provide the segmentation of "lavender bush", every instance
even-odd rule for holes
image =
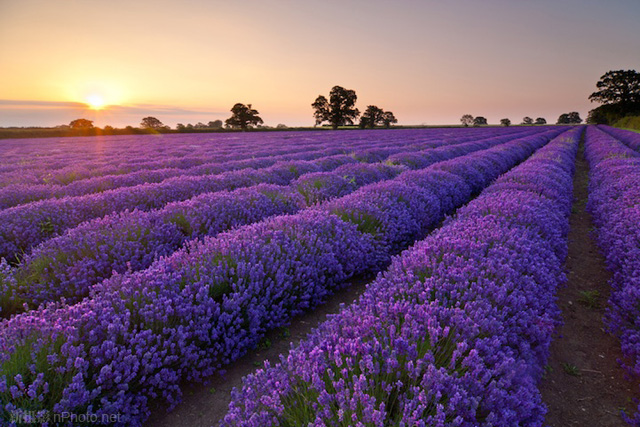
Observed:
[[[587,133],[585,155],[591,167],[588,206],[596,226],[598,244],[613,275],[611,282],[612,291],[605,319],[609,331],[619,338],[625,358],[622,362],[628,372],[637,378],[640,374],[640,318],[638,310],[640,303],[640,214],[640,154],[611,135],[619,135],[628,142],[638,138],[630,135],[626,138],[625,132],[606,127],[607,134],[593,127],[589,127]],[[626,419],[633,425],[640,426],[640,406],[637,411]]]
[[[532,158],[502,177],[436,232],[395,258],[389,269],[375,280],[356,303],[330,318],[273,366],[266,362],[264,368],[245,378],[242,390],[234,390],[229,412],[222,423],[226,426],[327,425],[344,426],[362,425],[453,426],[542,426],[545,410],[535,385],[542,375],[552,333],[559,320],[559,311],[554,301],[555,288],[565,279],[562,266],[566,253],[574,161],[582,128],[557,138],[536,153]],[[541,165],[547,165],[555,183],[548,194],[540,193],[546,182],[539,180]],[[493,189],[515,181],[521,184],[520,188]]]
[[[190,243],[186,248],[156,262],[146,270],[114,276],[96,286],[91,297],[71,306],[43,308],[18,315],[3,323],[0,332],[0,394],[3,405],[0,414],[6,420],[13,411],[70,411],[96,414],[121,413],[123,425],[138,425],[148,414],[149,399],[163,399],[171,406],[179,399],[179,381],[200,379],[236,359],[258,343],[266,330],[283,325],[295,314],[313,307],[355,275],[370,274],[381,268],[399,243],[424,236],[430,224],[436,224],[444,217],[443,202],[437,210],[438,193],[447,196],[441,188],[431,190],[416,184],[408,184],[402,174],[385,185],[366,186],[347,196],[358,207],[375,193],[386,210],[372,210],[375,227],[360,229],[370,218],[353,210],[343,219],[329,212],[336,207],[350,209],[337,198],[294,215],[280,216]],[[487,183],[526,158],[564,129],[556,128],[538,136],[516,140],[445,162],[451,164],[451,172],[433,170],[434,178],[429,180],[430,169],[408,172],[420,183],[436,182],[448,174],[475,178],[466,194],[481,190],[475,186]],[[392,193],[411,185],[414,189],[397,196]],[[410,226],[394,226],[393,220],[412,222]],[[452,194],[445,199],[467,201]],[[506,158],[503,163],[495,158],[500,152]],[[460,185],[446,187],[456,192]]]
[[[349,194],[362,185],[392,178],[407,168],[395,165],[388,166],[377,163],[348,163],[340,166],[344,157],[333,156],[316,160],[326,170],[338,166],[334,171],[308,173],[295,180],[290,187],[264,185],[228,192],[205,193],[185,201],[170,203],[165,208],[149,212],[135,211],[109,215],[86,223],[67,231],[64,235],[45,241],[29,253],[14,272],[14,285],[0,297],[0,309],[4,318],[27,307],[36,307],[40,304],[65,298],[70,304],[88,295],[91,286],[108,277],[114,272],[135,271],[148,267],[154,259],[177,250],[185,241],[206,236],[212,236],[229,228],[254,222],[272,215],[290,213],[324,200]],[[442,147],[425,151],[434,153],[429,158],[435,162],[499,145],[506,137]],[[448,180],[455,183],[456,175],[449,174]],[[466,200],[469,195],[455,191]],[[402,248],[404,243],[400,242],[398,248]]]

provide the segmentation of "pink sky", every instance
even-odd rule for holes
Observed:
[[[303,1],[174,1],[24,0],[0,4],[0,126],[59,125],[80,117],[92,118],[98,126],[138,126],[142,117],[153,115],[166,124],[206,122],[229,117],[229,110],[235,102],[252,103],[267,125],[313,125],[311,104],[317,95],[326,94],[336,84],[356,91],[361,112],[370,104],[393,111],[401,124],[457,124],[462,114],[483,115],[493,124],[506,117],[518,124],[524,116],[543,117],[553,123],[562,112],[578,111],[584,119],[593,106],[587,99],[599,77],[610,69],[640,69],[640,3],[636,0],[560,0],[516,1],[512,0],[394,1]],[[110,107],[100,111],[88,110],[84,104],[90,95],[101,96]]]

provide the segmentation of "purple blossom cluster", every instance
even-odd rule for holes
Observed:
[[[155,262],[146,270],[115,275],[94,287],[91,296],[74,305],[45,307],[15,316],[3,322],[0,332],[0,417],[5,420],[12,411],[47,411],[101,414],[120,413],[122,425],[138,425],[147,417],[149,399],[162,399],[172,406],[180,397],[180,380],[197,380],[220,369],[255,346],[267,330],[285,325],[291,317],[322,302],[326,296],[355,276],[376,273],[403,241],[406,245],[443,219],[453,201],[464,203],[486,184],[525,159],[566,128],[557,128],[446,161],[450,171],[431,168],[404,172],[392,180],[366,185],[350,195],[321,203],[295,214],[274,217],[211,237],[191,241],[185,248]],[[447,177],[452,177],[454,184],[446,185]],[[463,196],[446,192],[463,191]],[[466,177],[473,177],[473,182],[466,183]],[[393,221],[407,221],[406,226]]]
[[[559,321],[559,311],[553,298],[557,286],[564,281],[563,262],[567,252],[567,236],[575,158],[582,129],[577,127],[556,138],[529,159],[499,179],[432,234],[395,258],[387,271],[370,284],[357,302],[331,317],[273,366],[266,362],[264,368],[244,378],[242,390],[234,390],[224,426],[389,426],[542,426],[545,410],[536,385],[542,374],[553,332]]]
[[[225,172],[249,168],[265,168],[271,166],[280,160],[312,160],[320,155],[344,154],[344,150],[335,148],[331,150],[324,150],[320,153],[311,151],[295,154],[287,154],[262,158],[243,159],[220,163],[216,162],[203,164],[186,169],[172,168],[139,170],[128,174],[110,175],[104,175],[86,179],[74,181],[66,185],[28,184],[17,184],[0,188],[0,210],[38,200],[54,198],[69,197],[101,192],[122,187],[130,187],[146,183],[157,183],[173,177],[183,176],[215,175]]]
[[[117,272],[136,271],[148,267],[156,257],[167,255],[178,249],[185,241],[206,236],[211,236],[230,228],[254,222],[273,215],[291,213],[318,202],[345,195],[364,185],[394,177],[404,170],[397,158],[391,166],[374,163],[351,163],[353,158],[368,158],[375,149],[366,149],[364,155],[355,152],[353,156],[331,156],[315,160],[328,172],[312,172],[301,176],[288,187],[265,185],[243,189],[206,193],[184,201],[169,203],[165,208],[148,212],[137,210],[108,215],[82,224],[57,237],[46,240],[25,256],[14,272],[14,286],[0,296],[0,311],[4,317],[31,307],[65,298],[67,302],[73,303],[88,295],[91,286]],[[427,154],[430,164],[425,159],[418,165],[410,163],[411,167],[420,167],[498,145],[513,138],[509,135],[477,141],[455,144],[415,152]],[[441,178],[450,185],[457,177]],[[457,191],[465,199],[469,197],[462,192]]]
[[[466,129],[464,133],[447,130],[432,131],[426,136],[411,130],[397,130],[391,135],[382,131],[369,131],[366,135],[359,132],[336,135],[325,132],[280,132],[273,134],[244,134],[240,137],[233,134],[199,135],[164,135],[114,136],[103,138],[72,138],[3,140],[0,150],[0,188],[16,184],[27,185],[49,184],[54,185],[65,185],[88,178],[162,169],[191,169],[195,172],[197,167],[239,160],[313,151],[321,147],[335,146],[347,151],[363,148],[373,141],[387,141],[389,147],[402,143],[421,143],[426,141],[434,146],[447,144],[453,141],[465,142],[499,135],[524,135],[527,131],[515,128],[507,129],[478,128]]]
[[[303,160],[285,162],[290,154],[274,156],[275,163],[268,168],[232,170],[216,175],[182,175],[167,179],[158,183],[149,183],[112,189],[100,193],[41,200],[0,211],[0,256],[14,262],[16,257],[28,252],[30,248],[83,222],[127,209],[151,210],[159,208],[170,202],[184,200],[205,192],[230,190],[263,182],[284,185],[291,179],[312,171]],[[354,147],[377,145],[370,140],[362,141],[356,139],[351,145],[347,144],[343,141],[330,141],[329,147],[313,153],[307,153],[308,147],[287,147],[295,152],[303,149],[302,155],[308,160],[333,155],[338,151],[347,151],[351,157],[361,156],[361,160],[369,159],[376,161],[383,151],[388,155],[410,148],[417,149],[443,145],[440,141],[435,142],[420,140],[395,141],[383,140],[377,144],[380,149],[369,148],[360,155],[358,150],[354,151]],[[198,169],[197,173],[218,173],[221,168],[197,163],[205,169]]]
[[[612,127],[604,125],[599,125],[598,129],[603,131],[607,133],[619,141],[623,143],[636,152],[640,152],[640,134],[635,132],[631,132],[626,130]]]
[[[590,176],[588,208],[591,213],[595,225],[598,244],[605,257],[607,266],[613,274],[610,284],[612,289],[605,320],[609,330],[620,340],[624,357],[623,364],[630,373],[637,378],[640,374],[640,270],[640,154],[611,135],[622,133],[607,128],[605,133],[599,128],[589,127],[585,144],[585,155],[590,165]],[[628,420],[632,425],[640,426],[640,408]],[[629,135],[627,142],[635,138]]]
[[[0,211],[0,256],[12,260],[32,247],[86,221],[116,212],[136,209],[146,211],[160,208],[173,201],[185,200],[203,193],[234,189],[264,183],[284,185],[303,174],[323,170],[317,162],[301,160],[297,161],[278,161],[272,166],[261,169],[251,168],[227,172],[217,175],[193,176],[180,176],[168,179],[160,183],[143,184],[132,187],[125,187],[83,196],[42,200]],[[355,162],[350,156],[340,155],[343,162]]]
[[[0,166],[0,187],[16,184],[33,184],[65,185],[89,178],[161,169],[194,169],[198,167],[245,159],[267,157],[279,155],[310,152],[318,149],[317,141],[309,138],[296,138],[294,147],[282,142],[287,137],[268,135],[262,136],[248,135],[241,138],[231,135],[218,135],[208,138],[198,135],[162,135],[158,136],[134,136],[101,138],[85,141],[74,138],[57,139],[52,142],[40,139],[26,140],[4,140],[0,151],[2,155]],[[327,139],[327,144],[346,149],[351,147],[352,142]]]

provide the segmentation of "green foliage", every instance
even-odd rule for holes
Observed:
[[[522,124],[525,125],[532,125],[534,122],[532,118],[528,116],[525,116],[522,121]]]
[[[377,237],[383,224],[380,221],[371,215],[360,212],[347,212],[340,209],[335,209],[331,211],[338,216],[344,221],[356,224],[358,230],[363,233],[367,233]]]
[[[40,231],[44,234],[48,236],[52,235],[54,232],[54,226],[50,218],[41,221],[39,224]]]
[[[590,290],[588,291],[581,291],[578,301],[582,304],[590,308],[594,309],[600,307],[600,294],[598,290]]]
[[[575,376],[580,376],[580,372],[579,368],[575,365],[570,363],[563,363],[562,365],[563,369],[568,375]]]
[[[620,128],[635,130],[640,130],[640,116],[627,116],[615,122],[613,126]]]
[[[183,234],[187,236],[191,236],[194,230],[190,222],[186,217],[184,213],[176,213],[176,214],[164,220],[168,222],[174,223]]]
[[[506,118],[504,118],[500,120],[500,124],[503,126],[507,127],[511,125],[511,123],[510,119]]]

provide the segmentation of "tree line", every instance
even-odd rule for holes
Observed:
[[[474,117],[469,114],[464,114],[460,120],[461,124],[466,127],[471,126],[479,126],[488,125],[488,122],[486,118],[482,116]],[[557,124],[578,124],[582,123],[582,119],[580,117],[578,112],[571,112],[560,115],[556,123]],[[525,116],[522,120],[521,125],[546,125],[547,121],[545,118],[541,117],[536,118],[535,120],[528,116]],[[511,126],[513,122],[508,118],[500,119],[500,125],[505,126]]]
[[[590,95],[588,99],[592,102],[603,104],[589,111],[587,122],[593,124],[601,124],[616,125],[616,123],[624,121],[629,122],[637,122],[640,129],[640,74],[635,70],[611,70],[602,75],[596,85],[598,90]]]
[[[640,123],[640,73],[634,70],[613,70],[602,75],[596,85],[598,89],[587,98],[591,101],[603,104],[588,113],[587,123],[612,125],[623,120],[627,123]],[[334,129],[345,126],[353,126],[357,125],[361,128],[390,127],[398,122],[393,112],[384,110],[375,105],[368,105],[362,115],[356,106],[357,96],[354,90],[335,85],[327,97],[319,95],[311,105],[316,126],[327,124]],[[219,131],[224,129],[245,131],[255,127],[267,129],[257,110],[250,104],[236,103],[230,110],[233,115],[224,121],[216,120],[207,123],[187,124],[178,123],[175,132]],[[81,135],[173,132],[170,127],[165,125],[157,118],[150,116],[142,119],[139,128],[128,126],[124,129],[116,129],[110,126],[100,129],[94,126],[93,121],[82,118],[56,128],[26,128],[24,132],[28,133],[30,129],[36,132],[45,132],[41,129],[56,130],[60,132],[71,130],[73,135]],[[464,126],[483,126],[488,124],[486,117],[464,114],[459,121]],[[583,121],[578,112],[573,111],[559,115],[556,124],[579,124]],[[526,115],[522,120],[521,125],[545,125],[548,121],[542,117],[534,119]],[[21,128],[1,129],[11,137],[19,134]],[[504,118],[499,121],[502,126],[510,126],[513,122],[508,118]],[[280,123],[275,129],[284,129],[288,127]]]

